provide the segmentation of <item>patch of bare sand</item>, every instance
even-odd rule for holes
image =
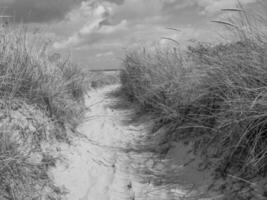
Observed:
[[[204,185],[210,177],[206,174],[197,170],[196,164],[192,165],[188,162],[195,157],[189,153],[187,147],[178,143],[174,143],[172,148],[165,159],[159,159],[152,151],[141,151],[134,149],[135,143],[139,142],[141,137],[146,137],[149,123],[148,121],[138,125],[126,125],[121,122],[133,111],[129,110],[116,110],[109,106],[117,99],[108,98],[106,95],[120,86],[114,85],[88,92],[89,98],[85,101],[90,110],[86,116],[87,120],[79,127],[79,131],[87,138],[76,138],[72,146],[64,145],[60,146],[62,156],[65,156],[65,161],[57,163],[57,167],[50,171],[57,186],[64,187],[67,192],[66,198],[69,200],[121,200],[160,200],[181,199],[192,195],[196,190],[194,186],[199,187]],[[161,130],[152,137],[161,137]],[[169,184],[166,180],[170,180]]]

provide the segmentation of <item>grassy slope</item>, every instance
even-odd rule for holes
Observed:
[[[245,31],[240,29],[231,29],[239,39],[233,43],[215,45],[203,44],[188,48],[184,53],[174,49],[165,50],[157,49],[152,51],[142,49],[129,52],[124,59],[124,70],[121,74],[122,90],[132,102],[136,103],[144,110],[152,114],[159,126],[166,126],[169,130],[166,134],[166,141],[186,139],[194,142],[196,151],[201,152],[207,165],[212,166],[217,177],[228,181],[221,188],[228,199],[249,199],[252,195],[256,199],[266,199],[267,188],[261,183],[266,179],[267,171],[267,94],[266,37],[251,28]],[[246,16],[241,13],[240,24],[247,27],[251,26]]]
[[[20,28],[7,28],[0,29],[0,106],[1,113],[0,124],[0,199],[17,199],[19,200],[36,199],[42,196],[47,190],[46,198],[53,199],[60,198],[60,191],[54,187],[47,175],[47,169],[55,163],[55,158],[42,148],[42,142],[60,141],[68,141],[68,130],[75,127],[81,119],[84,110],[83,97],[89,85],[87,73],[84,70],[68,61],[59,59],[55,61],[51,60],[46,52],[44,43],[37,45],[32,43],[34,35]]]

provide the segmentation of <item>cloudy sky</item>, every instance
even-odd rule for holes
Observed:
[[[176,40],[182,44],[186,44],[189,40],[194,39],[206,41],[213,41],[218,35],[218,26],[209,21],[217,19],[223,15],[220,9],[227,8],[234,8],[236,4],[236,0],[0,0],[0,11],[2,14],[15,16],[16,22],[20,23],[22,22],[32,26],[41,27],[42,31],[51,37],[53,41],[52,45],[54,50],[60,52],[70,54],[75,61],[89,67],[98,68],[114,68],[118,67],[124,52],[129,48],[142,45],[161,44],[171,43],[172,42],[163,38],[171,38]],[[243,4],[247,6],[253,6],[257,0],[238,0]],[[167,28],[174,28],[180,31],[175,31]]]

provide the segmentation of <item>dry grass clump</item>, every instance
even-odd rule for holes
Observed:
[[[163,115],[168,118],[176,117],[177,112],[174,110],[177,106],[185,104],[192,97],[190,90],[194,90],[194,86],[198,80],[189,78],[193,75],[192,69],[183,58],[181,53],[174,49],[166,51],[161,51],[160,49],[156,49],[151,52],[144,50],[138,50],[135,52],[131,52],[127,55],[124,61],[125,68],[121,74],[121,80],[123,89],[132,100],[136,100],[146,109],[152,109],[153,111]],[[178,94],[179,98],[176,98]]]
[[[144,50],[138,50],[128,53],[124,60],[124,70],[121,74],[122,90],[133,101],[138,103],[141,107],[154,115],[160,125],[165,125],[169,130],[166,134],[166,141],[171,141],[181,137],[194,141],[196,149],[201,152],[208,164],[216,168],[216,176],[233,180],[232,184],[226,184],[221,187],[230,194],[228,199],[248,199],[252,196],[263,199],[266,195],[267,187],[260,189],[256,183],[266,178],[267,172],[267,75],[267,65],[266,60],[267,44],[266,37],[259,31],[254,34],[249,26],[248,16],[243,16],[245,12],[241,11],[239,24],[235,25],[224,23],[236,37],[233,43],[213,45],[209,44],[200,44],[193,47],[189,47],[186,53],[180,53],[175,49],[166,51],[154,50],[150,51]],[[239,182],[237,187],[234,182]],[[252,191],[246,189],[252,187]]]
[[[77,122],[82,109],[80,101],[82,100],[84,92],[86,91],[88,84],[87,72],[83,69],[67,61],[48,62],[48,56],[43,51],[43,49],[34,46],[28,38],[28,33],[22,30],[17,30],[13,31],[7,30],[1,30],[0,39],[0,64],[1,68],[0,73],[0,96],[5,99],[22,98],[30,104],[36,104],[46,110],[53,119],[63,123],[66,122],[73,124]]]
[[[0,199],[6,200],[15,199],[13,200],[52,199],[60,199],[61,192],[58,188],[54,187],[47,173],[49,167],[54,165],[56,157],[41,146],[45,143],[51,144],[54,140],[68,141],[69,128],[75,128],[82,116],[85,109],[83,99],[85,93],[89,87],[88,72],[66,60],[60,59],[51,61],[44,42],[42,46],[34,44],[32,38],[34,37],[33,33],[28,32],[21,28],[7,27],[0,29],[0,140]]]
[[[46,115],[41,110],[36,107],[27,105],[26,103],[20,100],[12,100],[12,102],[5,102],[1,101],[0,108],[1,113],[0,128],[0,199],[6,200],[11,199],[18,200],[23,199],[27,200],[38,199],[42,197],[46,197],[46,199],[60,199],[60,190],[54,187],[48,176],[47,171],[49,167],[54,166],[55,162],[55,157],[42,149],[42,142],[48,142],[55,138],[56,127]]]
[[[198,66],[203,68],[206,74],[205,78],[202,81],[202,87],[206,88],[202,101],[209,102],[211,113],[207,113],[213,120],[212,126],[207,126],[213,130],[203,135],[202,142],[205,145],[204,154],[216,160],[217,169],[218,175],[225,178],[230,175],[234,175],[242,180],[251,180],[256,177],[266,177],[267,167],[267,153],[266,120],[267,73],[266,63],[264,63],[265,53],[265,49],[249,41],[245,41],[227,45],[222,45],[211,48],[202,48],[192,51],[192,56],[196,56]]]

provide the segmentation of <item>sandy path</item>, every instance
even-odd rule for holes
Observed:
[[[146,200],[153,199],[161,200],[173,199],[186,193],[181,189],[172,189],[159,186],[157,187],[150,184],[149,176],[143,180],[142,169],[146,166],[153,166],[152,172],[156,170],[160,171],[167,167],[163,164],[154,162],[152,153],[145,153],[131,152],[125,153],[120,150],[129,147],[129,144],[133,143],[139,138],[146,134],[144,126],[126,126],[122,124],[122,120],[126,118],[131,110],[126,110],[122,111],[114,110],[108,106],[116,99],[107,98],[106,94],[119,86],[110,86],[96,90],[89,93],[90,98],[86,99],[86,104],[90,107],[91,111],[87,115],[88,120],[79,127],[79,131],[88,138],[88,140],[79,138],[75,139],[73,146],[61,145],[62,155],[66,158],[65,162],[58,163],[56,168],[52,170],[56,185],[65,187],[68,192],[67,197],[68,200],[136,200],[142,199]],[[132,170],[132,166],[140,166],[140,171]]]

